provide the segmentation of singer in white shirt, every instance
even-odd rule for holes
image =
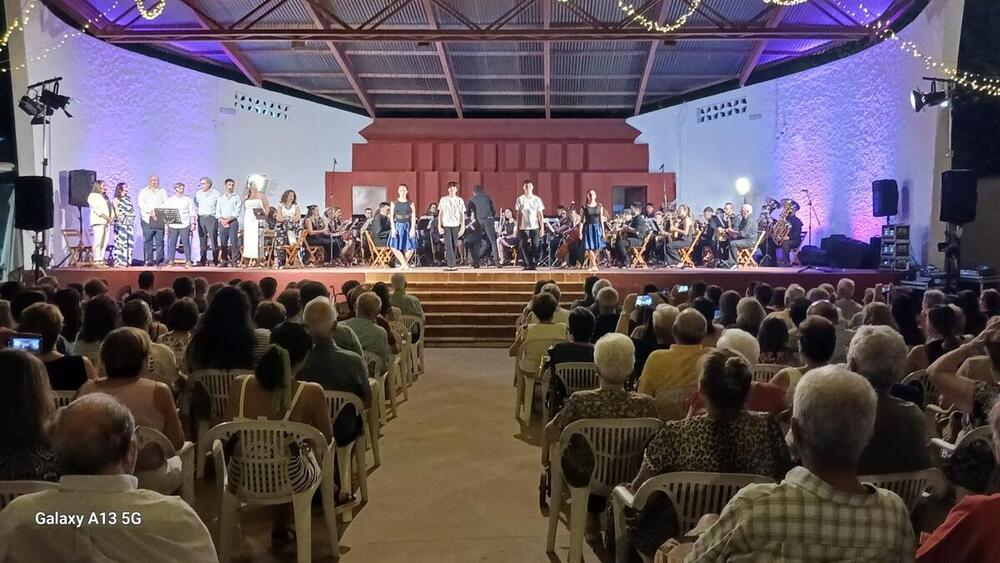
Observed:
[[[185,260],[185,267],[190,267],[192,263],[191,232],[194,226],[193,220],[196,216],[192,199],[184,194],[185,188],[184,184],[179,182],[174,185],[174,195],[166,199],[164,207],[178,210],[180,221],[168,224],[168,240],[167,247],[170,252],[167,263],[172,264],[176,256],[178,238],[183,245]]]
[[[443,235],[447,265],[446,271],[454,271],[456,262],[457,246],[458,241],[465,231],[465,218],[466,208],[464,200],[457,195],[460,186],[455,182],[449,182],[447,189],[449,194],[441,198],[438,205],[438,228],[439,234]]]
[[[137,197],[137,202],[140,212],[141,226],[143,238],[144,261],[146,266],[162,263],[164,258],[163,238],[164,230],[162,219],[156,216],[155,209],[163,207],[167,198],[166,191],[159,187],[159,178],[153,174],[149,179],[149,184],[140,191]]]
[[[109,228],[114,219],[114,213],[107,199],[105,185],[103,180],[97,180],[94,185],[92,191],[88,196],[87,201],[90,211],[89,215],[92,234],[92,257],[93,265],[98,268],[107,268],[105,253],[109,238]]]

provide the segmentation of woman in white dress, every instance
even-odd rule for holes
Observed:
[[[260,257],[259,221],[254,213],[254,209],[262,209],[265,215],[271,210],[266,197],[259,187],[263,182],[260,176],[252,176],[248,182],[248,193],[244,203],[244,214],[242,223],[243,231],[243,243],[242,258],[247,260],[258,261]]]
[[[107,268],[105,254],[109,239],[109,228],[114,222],[116,218],[114,211],[107,198],[104,180],[99,180],[94,183],[92,191],[88,196],[87,200],[90,211],[90,223],[92,231],[92,260],[95,268]]]

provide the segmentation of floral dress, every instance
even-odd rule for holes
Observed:
[[[124,193],[121,197],[113,199],[114,212],[116,217],[114,223],[115,234],[114,255],[114,266],[131,266],[134,246],[134,226],[135,212],[129,195]]]

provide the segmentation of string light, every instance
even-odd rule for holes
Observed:
[[[145,0],[135,0],[135,3],[137,10],[142,17],[147,20],[152,20],[158,18],[163,12],[166,6],[166,0],[161,0],[154,6],[150,9],[146,8],[145,4]]]
[[[762,0],[766,4],[770,4],[780,6],[785,6],[785,7],[798,5],[806,2],[809,0]]]
[[[32,1],[22,10],[22,14],[20,18],[14,17],[6,29],[0,41],[0,51],[7,46],[10,38],[15,31],[24,31],[24,27],[29,21],[31,13],[37,5]]]
[[[114,0],[111,6],[102,12],[91,18],[87,19],[81,29],[65,33],[61,35],[57,43],[41,50],[40,54],[28,58],[22,63],[8,68],[4,67],[0,67],[0,73],[12,72],[26,68],[30,64],[45,59],[52,53],[66,44],[69,40],[79,36],[87,32],[95,21],[99,18],[109,19],[108,14],[115,10],[120,0]]]

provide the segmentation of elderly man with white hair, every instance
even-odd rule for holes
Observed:
[[[616,331],[618,319],[620,314],[619,299],[619,293],[612,287],[608,286],[599,290],[596,294],[596,302],[591,310],[594,312],[596,321],[594,333],[591,340],[595,342],[604,335]]]
[[[864,378],[840,366],[827,366],[804,375],[795,390],[791,429],[803,465],[790,470],[781,484],[757,484],[744,487],[729,502],[718,519],[696,542],[686,562],[726,561],[762,561],[779,560],[789,562],[854,561],[912,561],[915,547],[914,533],[906,506],[895,493],[860,483],[858,478],[857,462],[872,433],[876,415],[877,394]]]
[[[57,462],[64,472],[56,489],[21,496],[13,500],[0,514],[0,561],[11,562],[47,561],[169,561],[214,562],[218,560],[209,532],[194,510],[179,498],[137,488],[137,479],[133,474],[138,455],[135,421],[129,409],[109,394],[95,393],[79,398],[57,413],[51,433],[51,441]]]
[[[558,305],[561,301],[561,290],[556,283],[550,282],[541,287],[541,292],[547,293],[553,296],[556,300],[557,306],[552,318],[552,322],[566,325],[568,326],[570,311]],[[527,319],[528,324],[539,322],[537,318],[533,313],[529,312]]]
[[[843,319],[849,320],[862,310],[862,305],[854,300],[855,287],[855,282],[849,278],[843,278],[838,281],[836,288],[836,300],[834,304],[839,308]]]
[[[777,415],[787,409],[786,389],[773,383],[753,381],[745,401],[745,408],[750,411],[768,413],[772,415]],[[758,362],[760,348],[758,340],[746,331],[739,329],[727,329],[720,338],[716,346],[717,350],[727,350],[738,354],[744,358],[752,371]],[[694,393],[692,397],[691,404],[688,416],[696,416],[704,413],[706,408],[701,393]]]
[[[385,366],[390,366],[392,352],[386,330],[376,323],[376,318],[381,306],[381,300],[376,294],[370,291],[365,291],[358,296],[355,306],[356,316],[342,322],[343,326],[350,328],[357,336],[364,351],[376,353],[383,361]]]
[[[651,334],[644,334],[640,337],[632,337],[636,347],[636,363],[635,368],[636,376],[641,374],[650,355],[657,350],[668,350],[673,343],[672,328],[679,313],[677,308],[668,304],[659,304],[652,313],[651,324]]]
[[[698,383],[698,360],[711,349],[703,347],[701,343],[705,336],[707,323],[703,315],[695,309],[688,309],[679,313],[672,328],[674,342],[669,349],[654,351],[649,357],[640,376],[638,391],[653,396],[659,400],[661,418],[668,420],[682,418],[685,412],[683,405],[683,396],[676,396],[686,390],[693,391]]]
[[[735,233],[731,233],[730,240],[730,259],[725,264],[732,268],[737,267],[737,263],[739,251],[753,248],[756,244],[758,236],[757,227],[757,220],[752,216],[753,212],[753,206],[749,204],[743,204],[741,208],[740,215],[735,224]]]
[[[420,300],[416,297],[406,292],[407,282],[405,274],[397,272],[391,276],[390,281],[392,289],[392,293],[390,297],[390,302],[393,307],[398,307],[403,315],[419,317],[423,322],[424,314]]]
[[[915,471],[929,467],[931,463],[926,447],[928,442],[924,414],[918,406],[889,395],[890,387],[902,378],[907,350],[904,340],[899,333],[886,326],[864,326],[859,328],[851,342],[847,356],[848,368],[866,378],[875,390],[877,398],[876,416],[872,438],[859,459],[858,470],[861,474],[878,474]]]

